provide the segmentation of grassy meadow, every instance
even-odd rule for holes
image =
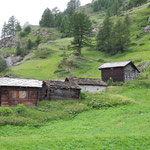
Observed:
[[[45,114],[45,118],[50,117],[49,120],[45,121],[42,118],[42,113],[38,119],[37,118],[35,111],[38,111],[32,109],[32,115],[27,115],[31,110],[26,110],[27,112],[22,114],[22,117],[28,118],[29,117],[36,120],[40,122],[44,122],[44,124],[36,126],[33,122],[27,123],[27,125],[1,125],[0,128],[0,150],[18,150],[22,149],[27,150],[47,150],[51,149],[62,150],[62,149],[67,150],[94,150],[133,150],[146,150],[150,149],[150,142],[149,138],[150,132],[149,128],[150,122],[150,117],[149,119],[150,111],[150,88],[146,88],[149,84],[141,84],[141,80],[134,83],[129,83],[121,87],[117,87],[111,88],[107,90],[106,95],[105,94],[94,96],[96,95],[83,95],[84,100],[79,101],[69,101],[61,102],[60,106],[58,102],[49,103],[45,101],[46,105],[41,103],[38,108],[41,112],[43,107],[48,115]],[[69,117],[63,110],[69,110]],[[121,97],[120,100],[116,99],[115,100],[116,96]],[[54,115],[55,113],[55,118],[50,118]],[[137,84],[141,86],[137,88]],[[106,101],[104,105],[103,99]]]

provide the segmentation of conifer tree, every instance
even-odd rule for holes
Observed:
[[[88,38],[91,33],[92,29],[92,24],[88,16],[83,13],[77,13],[73,15],[71,19],[72,28],[71,32],[72,30],[72,34],[74,38],[74,40],[72,42],[73,48],[77,50],[78,53],[81,57],[81,50],[83,46],[85,46],[90,45],[90,41],[89,38]]]
[[[8,31],[6,22],[5,22],[2,29],[1,37],[2,39],[7,37]]]
[[[111,35],[113,23],[111,22],[110,17],[107,16],[104,21],[103,23],[103,27],[100,28],[97,36],[97,49],[101,51],[103,51],[107,53],[108,53],[110,52],[112,48],[111,47]]]
[[[20,32],[22,29],[20,24],[17,20],[16,25],[15,31],[17,32]]]
[[[126,15],[126,19],[125,17],[124,21],[122,21],[119,19],[115,25],[113,29],[112,36],[112,51],[113,49],[112,53],[113,55],[119,52],[123,53],[129,46],[130,44],[130,31],[129,29],[130,25],[126,23],[128,22],[126,22],[127,20],[128,15],[127,17]]]
[[[50,9],[48,8],[46,9],[45,10],[39,23],[41,27],[54,27],[54,17]]]
[[[15,17],[13,16],[11,16],[8,21],[7,27],[8,29],[8,36],[14,36],[16,32],[16,25],[17,21]]]

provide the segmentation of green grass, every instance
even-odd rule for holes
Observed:
[[[32,108],[28,107],[22,111],[22,106],[20,110],[20,108],[11,108],[12,110],[16,109],[15,113],[19,113],[18,118],[22,117],[26,118],[30,118],[40,123],[43,122],[42,126],[34,127],[34,122],[28,122],[23,127],[19,126],[0,126],[0,150],[18,150],[22,149],[27,150],[39,150],[43,149],[46,150],[50,149],[59,150],[73,150],[71,149],[79,150],[83,149],[84,150],[127,150],[146,150],[150,149],[150,132],[149,128],[150,124],[150,88],[148,88],[150,85],[150,80],[144,80],[139,78],[139,79],[133,82],[127,83],[120,87],[112,87],[107,90],[106,93],[98,94],[85,94],[81,96],[86,100],[78,101],[73,101],[41,102],[38,108]],[[12,113],[7,110],[1,114],[2,111],[0,111],[0,115],[3,115],[6,117]],[[95,107],[98,103],[100,107]],[[9,112],[10,114],[5,113]],[[69,113],[69,116],[66,114]],[[121,105],[119,104],[121,101]]]
[[[52,149],[56,150],[60,149],[69,150],[75,149],[76,150],[86,149],[89,150],[93,149],[98,150],[132,150],[132,149],[136,150],[140,149],[141,150],[150,149],[150,143],[149,139],[150,131],[149,129],[150,121],[149,117],[150,113],[150,103],[149,105],[150,90],[147,88],[147,94],[148,95],[144,96],[143,90],[133,89],[129,89],[121,88],[123,89],[117,88],[111,90],[108,92],[118,92],[122,95],[126,94],[125,95],[129,97],[133,97],[140,103],[125,106],[121,106],[109,108],[98,110],[90,110],[82,113],[77,116],[73,119],[69,120],[62,120],[52,121],[48,123],[41,127],[37,128],[25,126],[26,127],[12,126],[6,126],[0,127],[0,149],[5,150],[17,150],[22,149],[27,150],[31,149],[35,150],[39,150],[43,149],[45,150]],[[143,100],[142,101],[138,95],[141,95]]]

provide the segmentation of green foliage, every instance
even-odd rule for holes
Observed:
[[[107,16],[104,21],[103,24],[104,24],[102,28],[100,28],[96,39],[97,39],[97,49],[106,53],[110,53],[110,51],[112,50],[112,46],[111,42],[112,44],[111,40],[112,41],[111,37],[112,33],[112,28],[113,24],[110,19],[111,18]]]
[[[27,26],[27,28],[26,26],[22,32],[20,32],[20,36],[23,37],[27,36],[31,31],[31,26]]]
[[[22,29],[20,24],[17,20],[16,26],[16,30],[15,28],[16,32],[20,32]]]
[[[0,72],[1,72],[7,68],[7,67],[6,63],[4,59],[0,58]]]
[[[50,9],[48,8],[46,8],[42,15],[42,17],[39,23],[41,27],[54,27],[54,23],[55,25],[54,21],[54,17]]]
[[[112,94],[106,93],[98,93],[96,94],[88,94],[87,99],[89,100],[89,104],[88,105],[93,108],[100,109],[101,109],[105,107],[112,107],[122,105],[134,104],[135,103],[133,99],[124,97],[124,96],[114,94],[110,93]]]
[[[27,36],[31,31],[31,26],[28,26],[24,28],[24,31]]]
[[[50,50],[45,48],[44,50],[37,50],[34,54],[32,58],[35,58],[33,59],[38,58],[45,59],[51,55],[52,54],[56,52],[52,50]]]
[[[130,8],[139,6],[145,3],[147,3],[148,0],[130,0],[128,6]]]
[[[20,104],[15,108],[15,112],[17,112],[19,114],[23,113],[27,111],[26,107],[22,104]]]
[[[104,24],[102,28],[100,28],[97,37],[97,49],[104,52],[108,54],[114,55],[118,53],[119,52],[123,53],[130,45],[130,29],[129,31],[130,25],[130,20],[128,16],[127,15],[123,21],[120,19],[117,21],[115,25],[113,25],[113,24],[108,16],[105,19],[103,24]]]
[[[89,36],[91,34],[92,28],[92,24],[88,16],[83,13],[77,13],[73,15],[71,19],[72,27],[72,34],[74,38],[74,40],[72,42],[73,48],[77,50],[79,55],[81,56],[81,50],[83,46],[87,46],[87,45],[89,46],[90,45],[90,41]]]
[[[33,45],[32,41],[29,39],[27,42],[27,49],[30,49],[28,50],[32,49]]]
[[[0,116],[9,116],[13,114],[13,112],[11,108],[9,107],[0,107]]]
[[[110,81],[107,81],[107,85],[110,86],[121,86],[125,83],[121,82],[113,82],[112,80],[108,80]]]
[[[67,15],[72,16],[75,12],[75,11],[79,6],[80,8],[80,4],[81,6],[80,0],[70,0],[67,4],[67,10],[66,8],[65,12]]]
[[[93,11],[95,12],[103,10],[107,11],[107,14],[111,16],[114,15],[119,15],[119,12],[122,6],[124,6],[124,0],[95,0],[93,3]]]
[[[16,51],[16,55],[18,56],[21,55],[19,56],[24,56],[24,50],[20,47],[20,43],[18,41]]]
[[[40,35],[38,35],[36,41],[35,42],[37,47],[39,44],[40,44],[42,39],[41,39]]]
[[[1,37],[2,39],[6,37],[11,37],[15,35],[17,31],[18,32],[21,31],[21,27],[19,21],[13,16],[11,16],[8,21],[8,23],[5,22],[2,29]]]

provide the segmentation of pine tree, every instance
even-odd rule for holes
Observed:
[[[75,12],[75,11],[79,6],[80,8],[80,0],[70,0],[67,5],[67,7],[66,11],[65,11],[67,15],[72,16]]]
[[[103,51],[107,53],[109,53],[111,50],[112,49],[111,44],[111,35],[113,23],[111,22],[110,17],[107,16],[104,21],[103,23],[103,27],[100,28],[97,36],[97,49],[101,51]]]
[[[123,53],[129,46],[130,44],[130,32],[129,28],[130,26],[127,21],[128,16],[127,15],[123,22],[119,19],[115,25],[113,29],[112,36],[112,44],[113,42],[112,49],[113,50],[112,53],[113,55],[119,52]]]
[[[27,43],[27,49],[32,49],[33,44],[31,40],[29,39]]]
[[[48,7],[44,12],[40,21],[40,23],[39,23],[41,27],[54,27],[54,23],[55,25],[54,21],[54,17],[50,9]]]
[[[16,21],[17,21],[14,16],[13,16],[9,18],[7,26],[8,30],[8,36],[14,36],[16,32]]]
[[[22,29],[20,23],[17,21],[15,29],[15,32],[20,32]]]
[[[117,15],[118,17],[119,13],[119,10],[120,8],[118,0],[115,0],[112,6],[111,11],[113,14],[113,15]]]
[[[87,46],[90,45],[90,41],[89,38],[88,38],[91,33],[92,29],[92,24],[88,16],[83,13],[77,13],[73,15],[71,19],[72,28],[71,32],[72,30],[72,34],[74,38],[74,40],[72,42],[73,48],[77,50],[79,55],[81,56],[81,50],[83,46]]]
[[[16,51],[16,55],[18,56],[22,54],[22,50],[20,46],[20,43],[18,41]]]
[[[8,33],[7,26],[6,22],[5,22],[2,29],[1,37],[2,39],[7,37]]]

